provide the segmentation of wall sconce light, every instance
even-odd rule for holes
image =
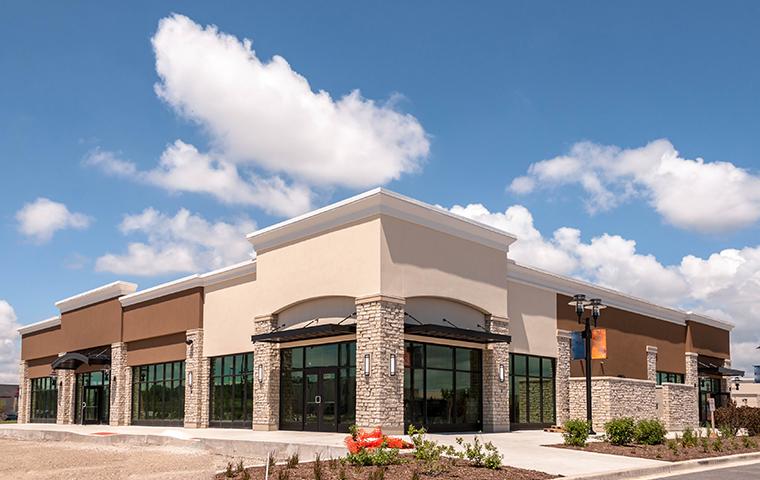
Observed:
[[[187,375],[188,385],[192,392],[193,380],[193,372],[191,371],[189,371]]]
[[[263,383],[264,376],[263,371],[263,366],[264,365],[260,364],[258,366],[258,380],[260,384]]]
[[[503,364],[499,364],[498,377],[499,375],[499,382],[503,383],[505,380],[505,369]]]
[[[364,375],[369,377],[370,373],[370,354],[365,354],[364,357]]]
[[[397,365],[396,356],[395,354],[391,354],[390,357],[390,366],[389,364],[390,370],[390,375],[395,377],[396,373],[396,369]]]

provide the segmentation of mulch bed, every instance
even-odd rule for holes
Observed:
[[[586,447],[577,447],[562,445],[550,445],[553,447],[608,454],[674,462],[678,461],[707,458],[755,452],[760,452],[760,437],[751,437],[757,446],[748,448],[743,445],[742,437],[727,439],[721,439],[722,445],[718,451],[714,445],[715,438],[708,439],[709,443],[707,450],[701,444],[696,447],[683,447],[679,442],[675,452],[666,444],[650,446],[646,445],[634,445],[616,446],[606,442],[589,442]]]
[[[404,456],[401,464],[384,467],[359,467],[346,464],[342,468],[339,461],[322,461],[322,480],[339,480],[343,478],[350,480],[385,479],[390,480],[409,480],[413,478],[413,473],[417,470],[421,479],[448,480],[456,479],[479,480],[543,480],[557,477],[538,471],[527,470],[504,466],[499,470],[472,467],[466,461],[456,460],[448,471],[431,476],[423,474],[417,463],[413,458]],[[288,468],[284,465],[277,465],[269,473],[269,480],[315,480],[314,462],[300,463],[296,468]],[[263,480],[265,473],[264,467],[255,467],[247,470],[253,480]],[[230,478],[221,473],[215,478],[222,480],[232,478],[238,480],[243,478],[241,474]],[[385,469],[384,476],[374,476],[376,471]],[[345,472],[345,476],[341,478],[341,468]]]

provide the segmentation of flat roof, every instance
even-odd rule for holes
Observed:
[[[614,307],[631,312],[683,325],[689,321],[708,325],[725,330],[731,330],[735,327],[732,323],[672,307],[663,306],[616,290],[522,264],[516,262],[510,259],[507,269],[507,276],[510,280],[562,294],[572,297],[575,294],[581,293],[594,297],[600,297],[606,305]]]

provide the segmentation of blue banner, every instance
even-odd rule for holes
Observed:
[[[760,365],[755,365],[754,368],[754,383],[760,383]]]
[[[572,360],[581,360],[586,358],[585,340],[582,335],[583,335],[583,331],[572,331],[571,334],[571,356]]]

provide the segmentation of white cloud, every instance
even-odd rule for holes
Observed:
[[[362,188],[386,183],[406,173],[417,171],[429,152],[429,139],[416,117],[396,111],[391,101],[382,104],[363,98],[357,89],[338,99],[333,99],[327,91],[313,91],[307,79],[295,72],[282,56],[274,56],[270,61],[261,61],[252,49],[252,43],[218,31],[215,26],[202,27],[185,16],[173,15],[161,20],[152,41],[156,57],[156,70],[161,80],[156,86],[156,93],[180,115],[201,125],[211,136],[213,144],[229,162],[260,167],[268,172],[285,174],[299,182],[320,186],[340,186]]]
[[[0,383],[18,383],[19,377],[19,360],[20,356],[19,337],[17,331],[20,326],[13,308],[7,301],[0,299]]]
[[[136,165],[132,162],[121,159],[118,153],[109,151],[96,147],[85,156],[83,163],[85,165],[99,168],[108,174],[120,176],[126,176],[137,175],[138,171]]]
[[[51,240],[56,231],[69,228],[78,229],[85,229],[91,224],[91,218],[81,213],[72,212],[63,204],[40,196],[33,202],[25,204],[16,214],[19,230],[22,234],[31,238],[38,243],[45,243]]]
[[[756,348],[760,343],[760,331],[757,327],[760,320],[760,245],[741,249],[727,249],[704,258],[688,255],[683,257],[678,264],[664,265],[653,256],[637,252],[635,241],[615,235],[604,234],[585,242],[581,240],[581,232],[573,228],[563,227],[555,230],[551,238],[546,238],[534,227],[532,215],[525,207],[518,205],[510,207],[503,213],[490,211],[479,203],[463,206],[453,206],[450,211],[518,235],[518,241],[510,247],[510,257],[520,262],[554,272],[573,276],[658,303],[700,312],[716,318],[733,322],[737,326],[731,334],[733,365],[751,374],[753,364],[760,363],[760,353]]]
[[[96,270],[121,274],[151,276],[163,274],[183,272],[196,272],[218,268],[250,258],[253,249],[244,235],[256,229],[255,223],[246,218],[230,223],[219,221],[213,223],[184,209],[179,210],[175,216],[167,215],[149,207],[139,214],[125,216],[119,227],[124,235],[140,234],[147,237],[147,242],[134,242],[129,244],[125,253],[120,254],[108,253],[96,259]]]
[[[526,194],[538,188],[578,184],[587,192],[586,207],[590,213],[608,210],[635,196],[643,196],[666,221],[681,228],[705,232],[718,232],[748,226],[760,219],[760,177],[727,162],[705,162],[701,157],[694,160],[682,158],[668,140],[660,139],[640,148],[628,149],[585,142],[575,144],[568,155],[534,163],[529,167],[528,175],[515,178],[508,188],[514,193]]]

